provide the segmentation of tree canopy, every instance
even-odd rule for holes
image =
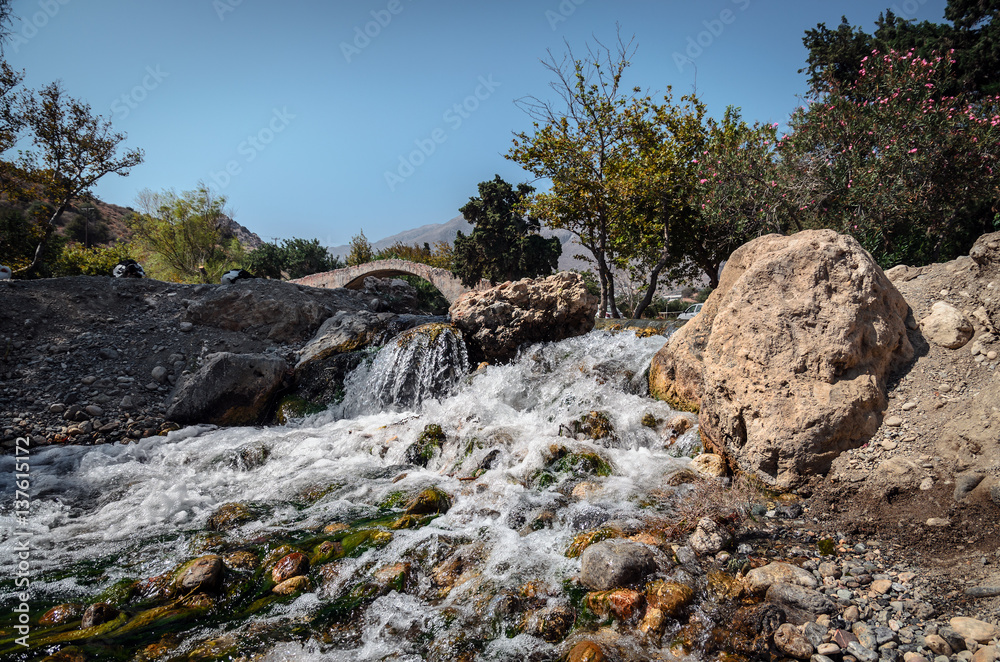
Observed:
[[[452,270],[467,286],[471,287],[485,279],[493,283],[550,275],[556,269],[562,247],[558,237],[544,238],[539,233],[541,228],[537,218],[525,213],[525,206],[535,188],[525,183],[518,184],[516,188],[497,175],[493,180],[478,183],[479,195],[471,198],[459,211],[474,227],[469,237],[459,231],[454,243],[453,264]]]

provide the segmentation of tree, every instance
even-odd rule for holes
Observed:
[[[954,52],[953,79],[947,82],[946,94],[953,95],[964,92],[975,97],[1000,94],[1000,0],[948,0],[944,17],[953,24],[927,22],[916,23],[899,18],[890,9],[878,17],[874,34],[868,34],[859,28],[851,26],[845,16],[836,30],[830,30],[822,23],[806,33],[803,42],[808,51],[806,72],[812,89],[823,89],[828,79],[835,80],[842,88],[857,81],[862,61],[872,50],[908,52],[912,50],[921,58],[928,59],[935,53]]]
[[[350,250],[346,260],[347,266],[356,266],[368,263],[374,261],[376,257],[373,247],[364,234],[362,229],[357,236],[352,237],[349,243]]]
[[[636,101],[638,90],[626,91],[622,86],[622,78],[635,48],[619,39],[616,53],[600,44],[588,48],[585,59],[577,60],[567,44],[567,55],[560,60],[551,53],[543,65],[555,76],[551,86],[562,101],[558,105],[530,96],[518,102],[533,121],[534,133],[517,132],[507,156],[538,177],[550,180],[551,189],[534,197],[530,212],[551,227],[568,229],[591,254],[601,285],[600,316],[620,317],[615,302],[614,276],[611,269],[615,256],[612,240],[613,226],[634,215],[623,200],[614,174],[627,169],[623,144],[629,139],[621,117],[625,108]]]
[[[537,219],[523,212],[525,204],[535,189],[524,182],[515,189],[497,174],[493,180],[481,182],[478,186],[479,196],[471,198],[459,211],[474,227],[469,237],[459,230],[454,243],[454,259],[453,272],[469,287],[474,287],[482,278],[494,283],[550,275],[555,271],[562,248],[557,237],[546,239],[539,234],[540,225]]]
[[[811,169],[821,185],[814,187],[816,195],[808,204],[820,224],[855,236],[884,269],[901,263],[919,265],[951,258],[966,253],[980,233],[994,230],[996,202],[1000,197],[1000,97],[946,92],[954,81],[957,62],[950,53],[924,59],[914,52],[872,52],[861,64],[856,81],[844,83],[831,74],[814,92],[813,102],[792,114],[790,134],[784,137],[780,148],[783,164],[792,169]]]
[[[298,238],[281,240],[280,246],[277,242],[268,242],[248,253],[245,262],[245,267],[258,277],[279,279],[286,275],[291,279],[301,278],[310,274],[319,273],[341,268],[345,266],[336,256],[332,256],[326,248],[321,245],[318,239],[307,240]]]
[[[119,156],[118,151],[126,137],[124,133],[113,133],[110,121],[99,115],[93,115],[89,105],[67,96],[60,83],[55,82],[24,99],[24,121],[32,136],[32,142],[37,151],[27,153],[22,162],[22,168],[32,173],[32,181],[39,186],[43,197],[51,201],[55,208],[36,248],[32,262],[20,271],[30,273],[37,269],[43,258],[46,244],[72,199],[85,193],[102,177],[111,173],[127,176],[132,168],[143,161],[143,150],[132,149]]]
[[[172,190],[155,193],[146,188],[138,194],[137,202],[140,212],[128,219],[128,224],[142,251],[149,256],[151,263],[149,271],[158,273],[163,279],[184,282],[217,282],[226,271],[241,266],[244,256],[243,248],[234,237],[225,238],[219,224],[225,215],[225,196],[216,197],[205,184],[200,183],[198,189],[178,194]]]

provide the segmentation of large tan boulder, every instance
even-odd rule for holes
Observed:
[[[827,230],[801,232],[791,236],[768,235],[750,242],[733,253],[724,270],[719,287],[709,298],[700,314],[677,332],[653,360],[650,375],[651,393],[673,403],[698,408],[700,429],[707,446],[725,456],[731,465],[779,489],[794,487],[812,474],[826,472],[839,452],[861,445],[875,433],[886,405],[886,376],[897,363],[909,359],[914,353],[906,334],[907,304],[867,252],[852,238]]]
[[[597,298],[588,293],[582,276],[571,272],[561,272],[550,277],[509,282],[485,290],[468,292],[460,297],[450,308],[451,323],[462,331],[468,348],[470,361],[474,364],[484,360],[493,363],[501,363],[513,359],[521,346],[532,343],[559,340],[584,334],[593,329],[598,305]]]

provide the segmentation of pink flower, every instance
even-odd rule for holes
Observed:
[[[702,179],[698,182],[701,184],[703,184],[707,182],[709,180],[705,179]]]
[[[908,153],[912,154],[917,152],[919,150],[916,148],[910,149]]]

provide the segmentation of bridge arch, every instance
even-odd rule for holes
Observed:
[[[364,279],[369,276],[385,278],[403,275],[417,276],[433,284],[450,303],[454,303],[460,296],[471,289],[463,285],[461,280],[448,271],[423,264],[397,259],[387,259],[331,271],[309,275],[289,282],[314,287],[331,288],[344,287],[350,289],[363,289]]]

